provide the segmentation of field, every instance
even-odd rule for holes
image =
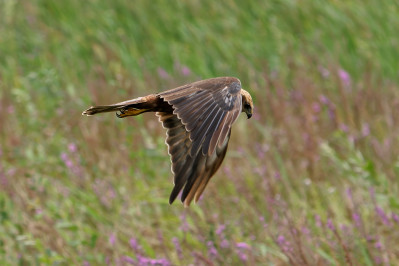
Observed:
[[[399,265],[399,45],[399,3],[393,0],[309,1],[282,0],[278,1],[123,1],[91,1],[9,0],[0,3],[0,265],[368,265]],[[255,101],[255,115],[248,121],[243,113],[234,125],[226,159],[197,204],[185,209],[179,200],[170,206],[167,199],[173,186],[164,130],[153,113],[119,120],[113,113],[91,117],[81,116],[82,111],[94,104],[109,104],[168,89],[193,81],[219,76],[236,76]]]

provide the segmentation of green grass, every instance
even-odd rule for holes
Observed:
[[[399,6],[397,1],[195,1],[48,1],[44,0],[20,1],[0,1],[0,261],[2,265],[28,264],[95,265],[114,264],[203,265],[327,265],[398,265],[399,189],[399,121],[397,114],[399,103]],[[89,118],[81,116],[81,112],[92,104],[108,104],[171,88],[188,82],[218,76],[237,76],[255,99],[255,115],[250,121],[241,116],[234,126],[227,156],[221,168],[210,183],[199,203],[185,209],[180,202],[168,205],[172,182],[164,131],[154,115],[148,114],[130,119],[117,119],[112,114]]]

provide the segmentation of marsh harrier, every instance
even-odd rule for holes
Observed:
[[[89,107],[82,115],[93,115],[99,113],[116,111],[117,117],[121,118],[138,115],[145,112],[155,112],[163,126],[167,131],[166,141],[172,164],[171,170],[174,175],[174,187],[168,200],[171,205],[182,189],[181,201],[188,207],[192,200],[198,201],[208,182],[221,165],[226,153],[231,132],[231,127],[241,112],[245,112],[248,118],[252,117],[253,107],[253,102],[250,94],[241,88],[240,80],[233,77],[219,77],[195,82],[162,92],[110,105]]]

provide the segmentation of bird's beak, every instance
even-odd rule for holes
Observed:
[[[247,119],[250,119],[252,117],[252,113],[247,113]]]

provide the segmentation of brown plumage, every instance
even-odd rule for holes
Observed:
[[[172,171],[174,175],[174,187],[170,195],[169,204],[173,202],[183,188],[181,199],[185,206],[189,206],[192,200],[198,201],[208,182],[220,166],[225,156],[231,132],[231,127],[241,112],[245,112],[248,118],[252,117],[253,105],[252,98],[248,92],[242,89],[239,79],[232,77],[220,77],[195,82],[163,92],[118,103],[112,105],[91,107],[82,113],[85,115],[92,115],[104,112],[120,111],[116,114],[120,118],[137,115],[146,112],[155,112],[163,126],[167,131],[166,142],[172,163]]]

